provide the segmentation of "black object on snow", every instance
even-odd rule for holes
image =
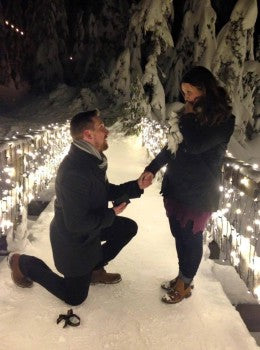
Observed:
[[[58,324],[63,320],[65,321],[64,324],[63,328],[67,327],[67,325],[74,327],[76,327],[80,325],[80,317],[78,315],[74,314],[72,309],[69,309],[67,313],[68,314],[60,314],[57,320],[57,324]]]

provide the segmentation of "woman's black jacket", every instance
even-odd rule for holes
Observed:
[[[154,174],[162,167],[167,164],[167,168],[163,178],[161,193],[165,197],[171,198],[188,207],[204,211],[211,212],[217,210],[219,199],[219,187],[221,180],[221,170],[227,146],[234,129],[235,117],[232,115],[218,125],[211,126],[205,125],[200,125],[194,114],[185,114],[180,117],[179,127],[183,137],[183,141],[179,146],[176,155],[171,153],[166,146],[146,168],[145,170],[152,172]]]
[[[85,275],[91,271],[102,259],[102,253],[100,235],[101,230],[112,225],[115,217],[114,209],[108,207],[108,201],[114,200],[124,194],[128,194],[129,198],[134,198],[139,197],[144,191],[139,189],[137,181],[132,181],[119,185],[110,184],[107,180],[105,175],[105,171],[100,169],[98,165],[102,162],[99,159],[72,144],[69,153],[64,159],[58,169],[55,186],[56,195],[55,206],[55,215],[51,223],[50,236],[54,260],[57,270],[67,277],[73,277]]]

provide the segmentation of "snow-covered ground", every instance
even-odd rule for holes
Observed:
[[[249,350],[258,349],[254,339],[248,331],[239,314],[228,299],[214,273],[216,267],[213,261],[207,259],[208,253],[206,248],[200,269],[196,279],[192,297],[176,305],[165,305],[160,300],[163,292],[160,288],[161,282],[175,276],[178,270],[174,241],[170,233],[161,198],[159,194],[159,184],[155,183],[147,189],[141,199],[132,200],[123,214],[136,220],[139,226],[137,235],[113,262],[108,265],[108,271],[121,272],[123,279],[119,285],[104,285],[91,286],[88,299],[81,305],[72,310],[81,317],[81,325],[76,328],[68,327],[63,329],[61,324],[57,325],[56,320],[59,314],[66,313],[70,307],[54,297],[37,284],[30,289],[22,289],[13,284],[5,259],[0,264],[0,350],[29,350],[33,349],[70,350],[102,350],[106,349],[117,350],[164,350],[168,349],[195,350]],[[119,183],[138,177],[147,162],[146,153],[140,144],[140,140],[134,137],[120,137],[110,134],[110,147],[107,153],[109,160],[108,176],[112,183]],[[53,200],[30,229],[30,233],[35,239],[26,245],[25,253],[37,255],[54,268],[49,241],[49,223],[53,215]],[[218,266],[217,272],[219,276],[226,271],[226,267]],[[238,287],[233,285],[234,291]]]

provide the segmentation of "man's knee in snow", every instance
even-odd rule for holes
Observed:
[[[68,295],[65,301],[68,304],[72,306],[77,306],[83,303],[86,299],[88,295],[88,293],[83,293],[85,294],[77,295]]]
[[[129,226],[129,236],[130,234],[133,238],[135,236],[138,230],[138,226],[136,222],[133,220],[129,219],[128,228]]]

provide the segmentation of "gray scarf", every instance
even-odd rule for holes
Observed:
[[[88,153],[94,156],[103,162],[98,165],[99,167],[99,168],[105,172],[106,172],[107,168],[107,160],[106,156],[102,153],[101,153],[91,144],[83,140],[73,140],[73,142],[72,142],[75,146]]]

